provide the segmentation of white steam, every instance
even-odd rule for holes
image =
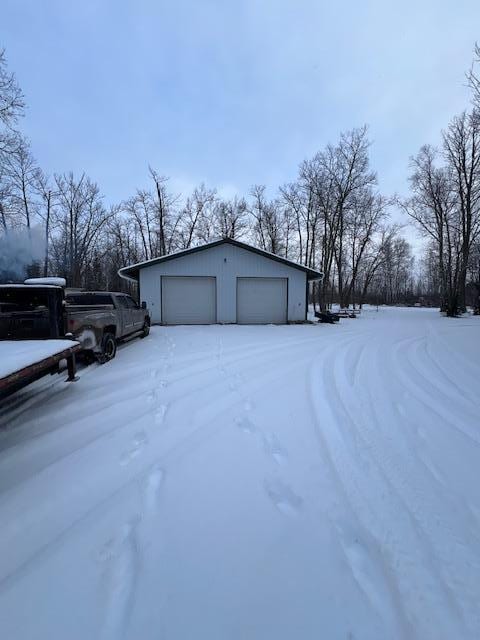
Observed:
[[[0,236],[0,282],[5,282],[11,280],[23,280],[26,274],[27,267],[37,262],[43,261],[45,252],[45,239],[43,230],[39,225],[30,229],[8,230]]]

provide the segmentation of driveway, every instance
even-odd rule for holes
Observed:
[[[70,385],[56,378],[42,379],[10,400],[0,413],[0,616],[3,639],[221,639],[416,638],[427,640],[479,637],[480,551],[479,433],[480,318],[445,319],[432,309],[366,309],[357,320],[342,320],[339,325],[154,327],[149,337],[122,346],[113,362],[81,370],[79,381]]]

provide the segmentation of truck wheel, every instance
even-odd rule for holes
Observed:
[[[148,336],[150,331],[150,324],[146,321],[145,320],[144,325],[142,331],[141,337],[142,339]]]
[[[103,336],[101,346],[102,351],[97,357],[100,364],[103,364],[115,357],[117,347],[115,337],[112,333],[107,332]]]

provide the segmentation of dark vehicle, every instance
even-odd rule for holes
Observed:
[[[141,337],[148,335],[150,328],[150,318],[147,309],[141,307],[127,294],[112,292],[100,292],[66,291],[63,286],[55,284],[44,284],[50,280],[37,279],[26,284],[0,285],[0,339],[17,340],[72,337],[80,343],[83,352],[103,363],[115,357],[117,341],[137,335]]]

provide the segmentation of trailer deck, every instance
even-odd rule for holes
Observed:
[[[58,372],[59,362],[64,359],[67,361],[68,381],[74,381],[76,370],[75,354],[81,349],[81,345],[75,341],[64,339],[47,339],[43,340],[0,340],[0,399],[4,398],[41,377],[50,373],[52,374]]]

